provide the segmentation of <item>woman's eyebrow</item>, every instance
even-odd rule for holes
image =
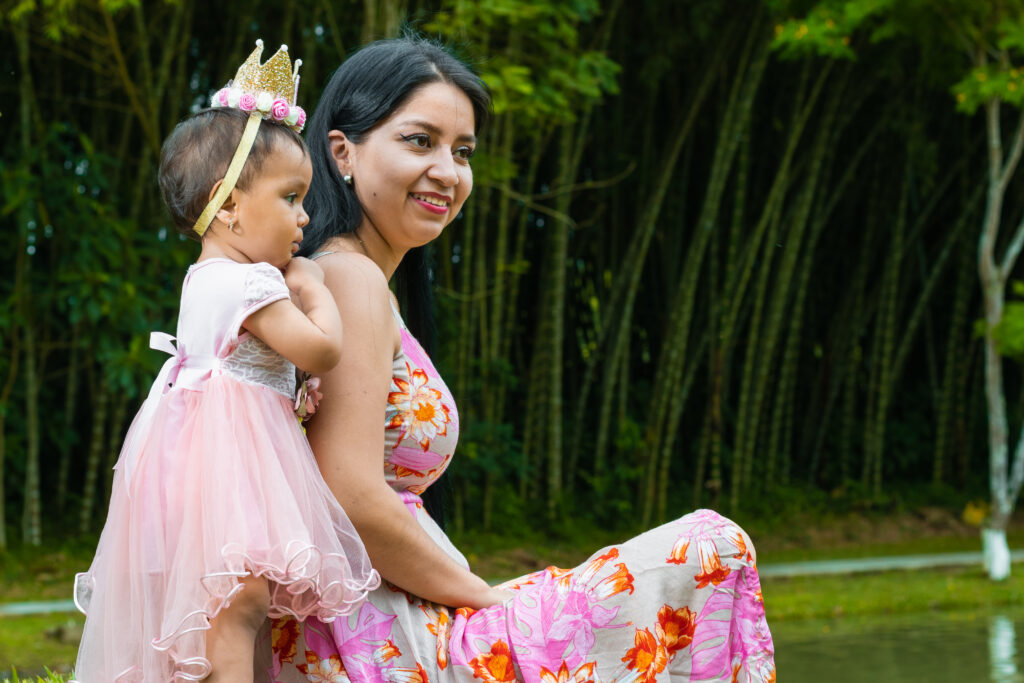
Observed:
[[[421,120],[407,120],[399,123],[398,126],[406,126],[419,127],[425,130],[432,135],[439,137],[442,132],[437,126],[427,121]],[[456,141],[461,142],[467,142],[476,143],[477,139],[475,135],[469,134],[464,134],[456,136]]]

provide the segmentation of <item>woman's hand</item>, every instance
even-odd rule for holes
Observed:
[[[507,600],[514,598],[514,592],[496,588],[490,588],[482,602],[483,603],[478,609],[495,605],[502,604]]]

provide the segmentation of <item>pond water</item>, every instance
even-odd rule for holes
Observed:
[[[779,683],[888,683],[893,682],[1024,683],[1024,609],[1007,609],[998,611],[974,613],[933,613],[771,623],[776,652]]]

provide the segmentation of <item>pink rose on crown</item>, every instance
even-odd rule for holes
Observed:
[[[273,103],[271,110],[271,114],[275,120],[280,121],[284,120],[290,114],[290,108],[288,104],[284,99],[278,98]]]
[[[216,97],[219,102],[221,106],[228,106],[228,88],[223,88],[217,93]]]
[[[256,97],[250,93],[243,93],[239,99],[239,109],[248,112],[253,111],[256,107]]]
[[[297,107],[299,112],[296,125],[299,129],[303,128],[306,121],[306,113],[301,107]]]

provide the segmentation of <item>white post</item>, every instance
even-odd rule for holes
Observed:
[[[982,532],[983,546],[983,565],[991,580],[1005,580],[1010,575],[1011,557],[1006,538],[1005,529],[983,528]]]

